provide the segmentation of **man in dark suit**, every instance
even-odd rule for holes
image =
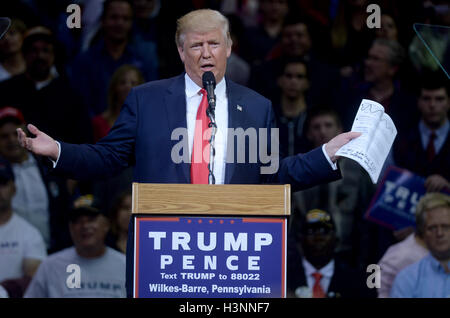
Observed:
[[[32,125],[27,126],[35,138],[27,138],[23,130],[18,130],[21,144],[34,153],[49,157],[53,162],[55,171],[76,179],[97,178],[112,175],[130,165],[134,165],[134,181],[151,183],[208,183],[209,172],[207,163],[209,156],[205,156],[209,149],[209,143],[204,143],[207,124],[206,111],[206,95],[201,90],[203,73],[212,71],[217,82],[215,90],[216,100],[215,118],[217,125],[213,174],[217,183],[252,184],[266,182],[292,184],[294,188],[304,188],[339,178],[335,153],[343,145],[360,134],[351,132],[339,135],[326,144],[306,154],[288,157],[277,163],[278,155],[270,162],[260,157],[253,161],[256,150],[250,136],[240,148],[234,141],[237,134],[229,134],[230,128],[246,132],[254,132],[259,139],[263,138],[261,131],[267,132],[267,140],[271,140],[271,132],[274,125],[274,117],[270,101],[250,90],[224,78],[227,60],[231,52],[231,41],[228,30],[228,21],[221,13],[211,10],[196,10],[180,18],[177,22],[176,41],[180,57],[184,64],[186,73],[176,77],[145,84],[132,89],[114,126],[108,136],[95,145],[75,145],[56,141]],[[132,257],[127,257],[128,290],[130,296]],[[270,150],[272,142],[261,145],[261,139],[258,147]],[[126,254],[133,256],[133,247],[130,243]],[[262,172],[265,168],[272,169],[267,164],[274,165],[274,171]],[[129,231],[129,237],[133,237],[133,231]]]
[[[345,298],[376,297],[375,291],[368,288],[365,283],[364,273],[351,267],[335,255],[334,251],[337,243],[336,228],[331,215],[326,211],[314,208],[303,215],[296,216],[291,227],[290,236],[290,244],[288,249],[287,280],[288,296],[302,298]]]
[[[449,167],[450,157],[450,123],[448,117],[450,109],[450,90],[447,79],[439,73],[430,73],[425,76],[421,85],[420,95],[417,103],[420,114],[420,119],[412,129],[401,131],[394,145],[394,159],[396,164],[426,178],[425,182],[425,186],[428,192],[438,192],[445,189],[450,191],[450,171]]]

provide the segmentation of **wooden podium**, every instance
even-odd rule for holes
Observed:
[[[203,185],[181,184],[149,184],[133,183],[132,213],[134,228],[133,296],[139,298],[143,297],[186,298],[200,297],[204,298],[215,297],[219,298],[286,297],[286,248],[287,218],[290,214],[290,185]]]

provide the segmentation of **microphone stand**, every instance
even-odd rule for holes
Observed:
[[[214,147],[215,141],[215,136],[217,129],[217,127],[215,119],[215,98],[209,98],[208,101],[209,106],[206,111],[207,115],[210,120],[209,128],[211,128],[211,134],[209,142],[210,144],[210,152],[208,168],[209,172],[208,179],[208,183],[211,184],[215,184],[214,168],[215,146]]]

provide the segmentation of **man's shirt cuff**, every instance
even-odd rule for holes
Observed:
[[[323,153],[325,157],[329,163],[333,170],[337,170],[338,169],[337,164],[332,162],[325,149],[325,145],[327,144],[323,144],[322,149]]]
[[[59,142],[58,141],[54,141],[57,143],[58,147],[58,155],[56,161],[53,161],[51,158],[50,161],[52,162],[53,166],[54,169],[57,165],[60,157],[61,151],[61,146]]]

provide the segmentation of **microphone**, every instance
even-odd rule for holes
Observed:
[[[211,129],[211,134],[209,142],[210,144],[210,155],[208,167],[209,172],[208,177],[208,184],[215,184],[214,168],[215,146],[215,136],[217,128],[215,119],[215,115],[216,97],[214,91],[216,85],[216,81],[214,75],[211,71],[207,71],[202,75],[202,79],[203,87],[207,93],[208,102],[209,106],[206,112],[210,120],[209,126]]]
[[[214,111],[216,103],[216,97],[214,91],[214,90],[216,86],[216,81],[214,75],[211,71],[208,71],[203,74],[202,79],[203,87],[207,92],[208,101],[209,105],[212,109],[212,111]]]

